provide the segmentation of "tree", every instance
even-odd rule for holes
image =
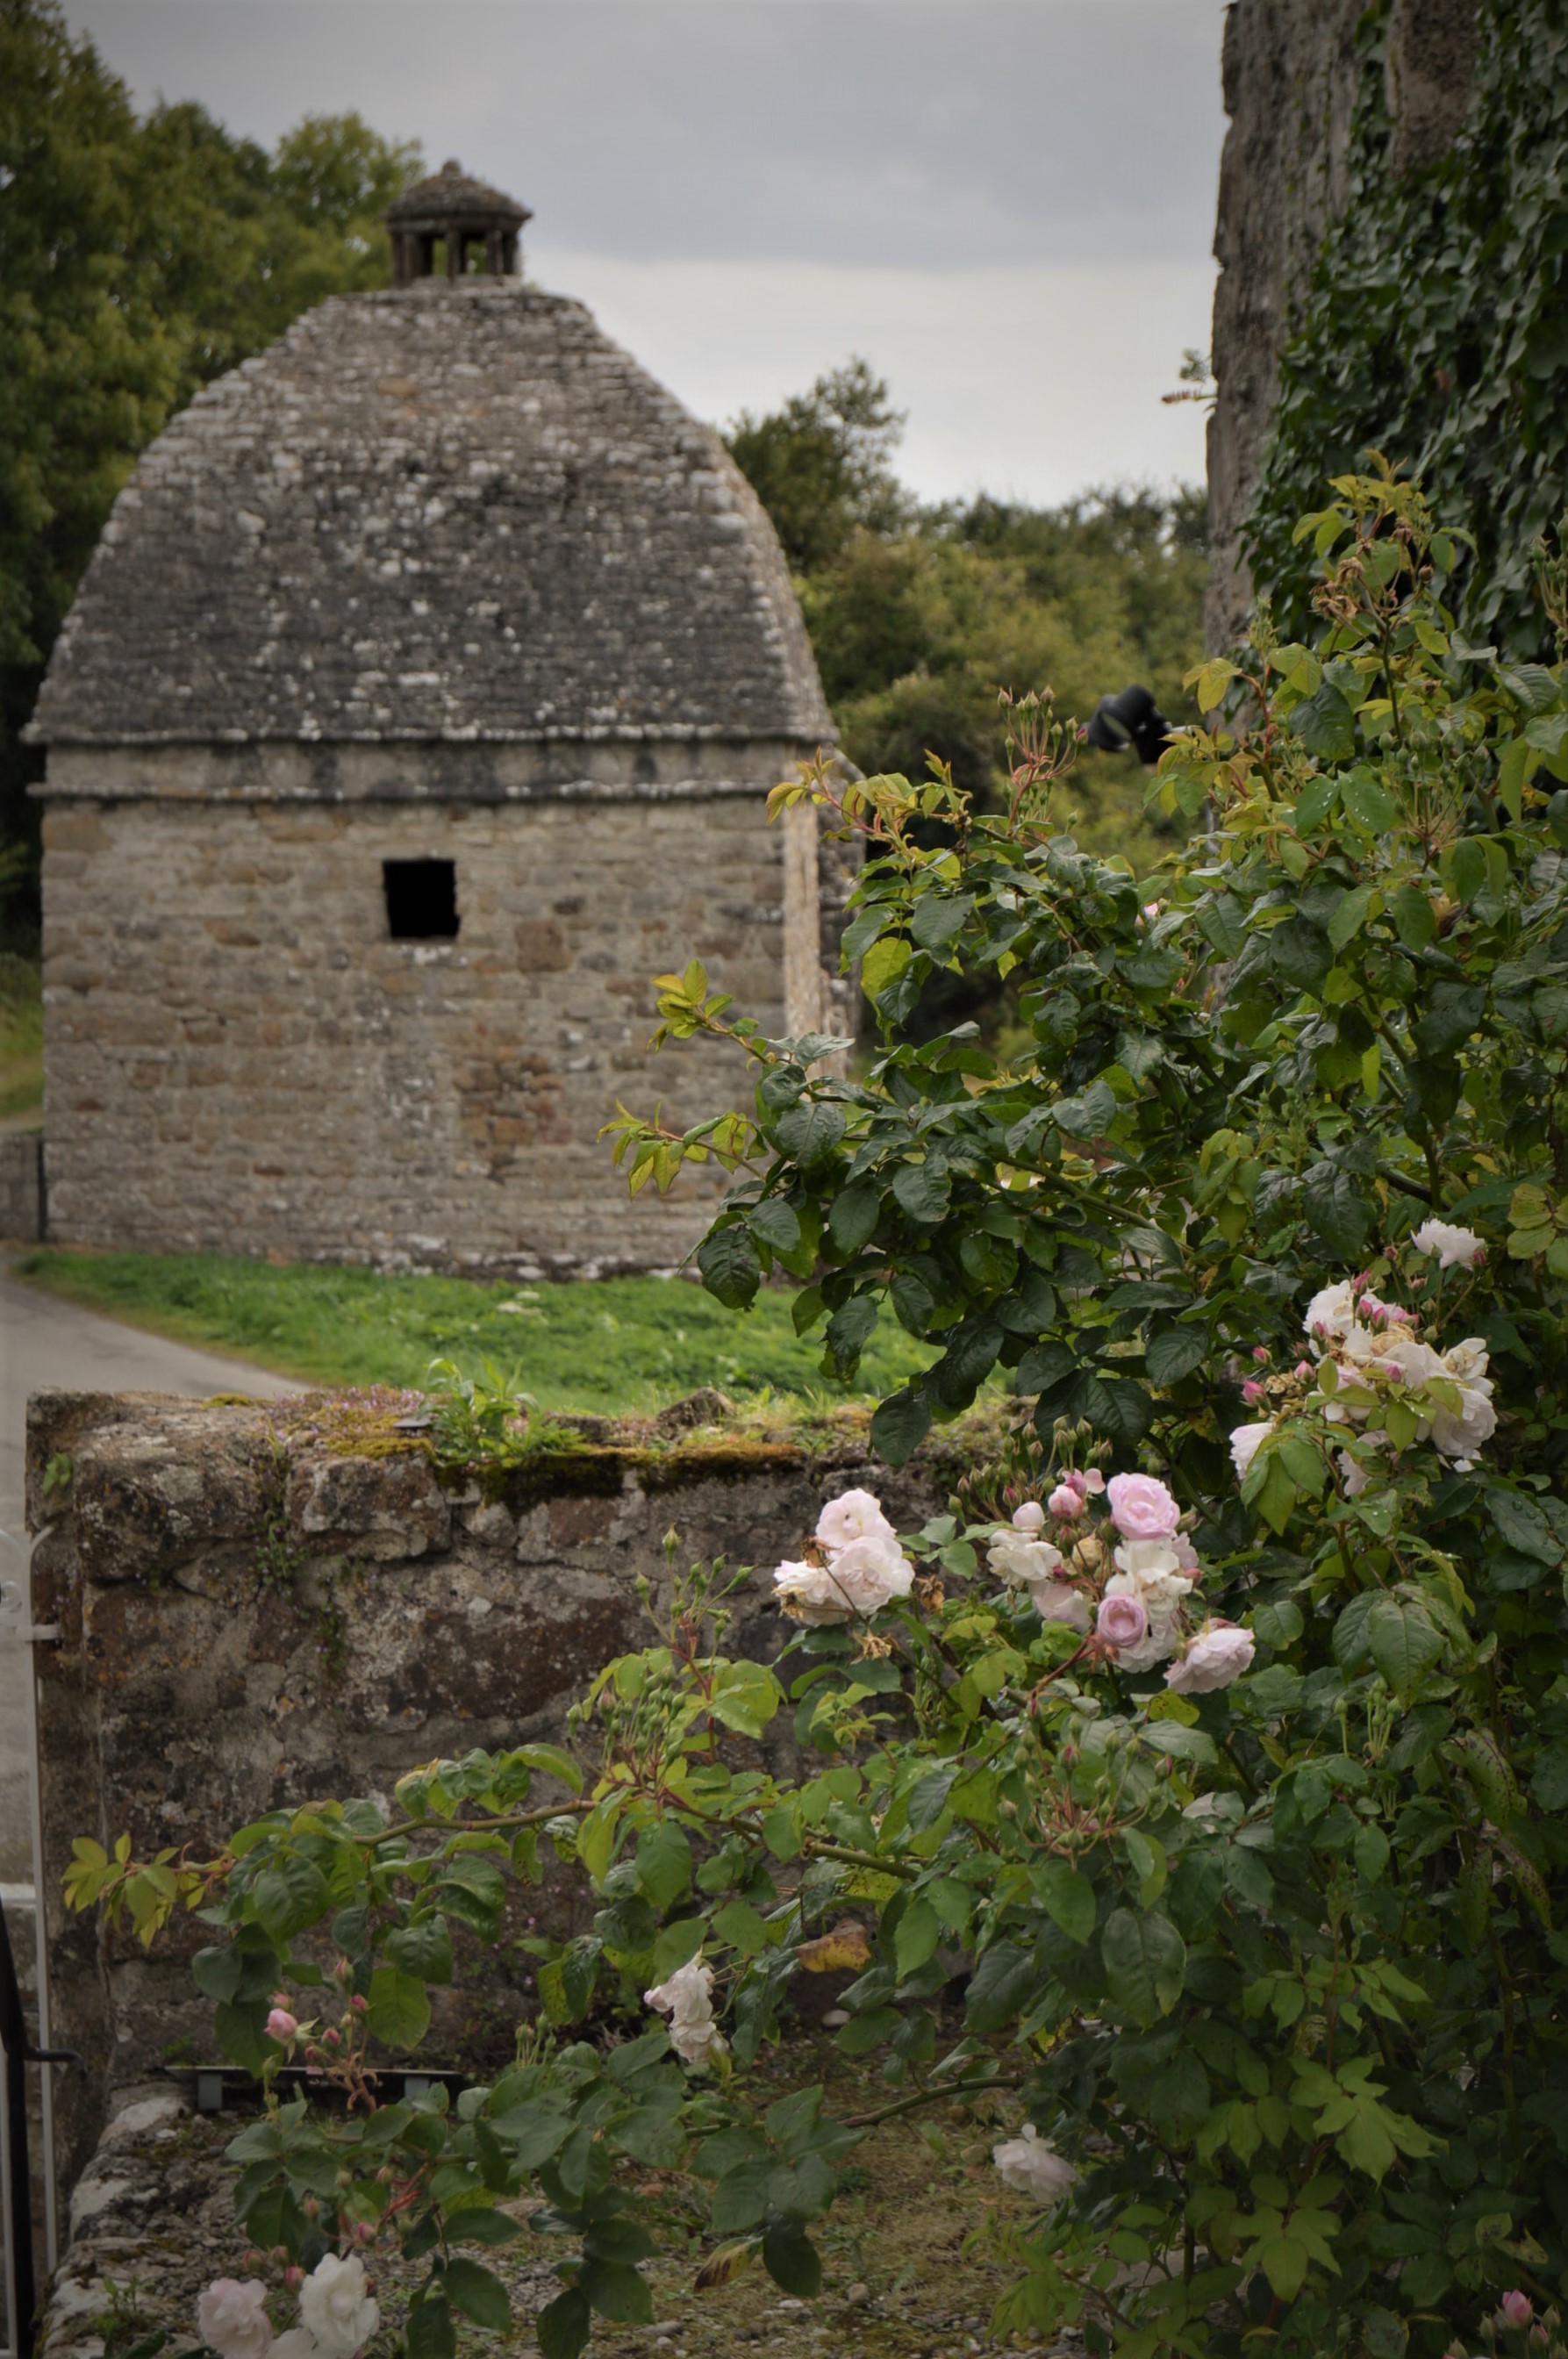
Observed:
[[[819,376],[806,394],[789,397],[781,410],[757,417],[742,410],[725,436],[727,446],[770,513],[792,571],[806,572],[838,555],[856,528],[891,529],[908,507],[890,464],[904,423],[904,414],[892,409],[887,386],[857,356],[839,368]]]
[[[389,269],[375,214],[419,165],[417,147],[385,142],[356,116],[308,117],[280,142],[276,157],[231,135],[196,104],[160,107],[140,122],[123,83],[104,67],[91,41],[71,37],[55,0],[0,0],[0,369],[6,389],[0,413],[0,842],[37,844],[26,786],[42,773],[38,756],[20,743],[50,648],[112,505],[144,447],[201,385],[276,338],[303,309],[334,291],[385,283]],[[36,882],[10,900],[12,925],[36,925]]]

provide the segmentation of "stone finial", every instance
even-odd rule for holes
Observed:
[[[457,159],[448,159],[439,171],[414,184],[391,202],[383,217],[392,239],[394,285],[399,288],[435,275],[438,243],[443,249],[446,278],[453,281],[475,271],[494,277],[517,275],[519,233],[532,211],[499,190],[467,175]]]

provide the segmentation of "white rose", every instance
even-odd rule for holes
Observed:
[[[1450,1348],[1441,1355],[1444,1370],[1462,1385],[1475,1385],[1487,1375],[1489,1361],[1489,1351],[1481,1338],[1468,1338]]]
[[[836,1625],[851,1619],[851,1607],[832,1582],[827,1568],[804,1561],[787,1561],[777,1567],[773,1575],[776,1600],[794,1619],[811,1625]]]
[[[1490,1397],[1493,1388],[1489,1380],[1484,1379],[1475,1385],[1461,1385],[1459,1412],[1444,1408],[1433,1409],[1430,1438],[1442,1456],[1467,1464],[1497,1430],[1498,1418]]]
[[[1455,1266],[1472,1269],[1486,1252],[1485,1241],[1469,1228],[1435,1220],[1425,1222],[1413,1234],[1411,1244],[1421,1253],[1438,1257],[1440,1270]]]
[[[1125,1541],[1114,1551],[1119,1578],[1107,1585],[1107,1594],[1115,1588],[1139,1596],[1152,1621],[1173,1613],[1195,1585],[1173,1540]]]
[[[267,2359],[324,2359],[320,2347],[310,2333],[303,2327],[296,2327],[276,2337],[271,2346]]]
[[[686,2063],[697,2069],[710,2064],[725,2052],[726,2044],[717,2027],[710,1995],[714,1970],[695,1958],[671,1974],[665,1983],[644,1993],[645,2003],[670,2016],[669,2033],[672,2044]]]
[[[869,1535],[854,1540],[830,1554],[829,1577],[838,1593],[860,1614],[873,1614],[895,1598],[909,1594],[915,1568],[899,1549],[895,1536],[885,1538]]]
[[[870,1538],[891,1542],[896,1540],[896,1533],[874,1495],[862,1489],[852,1489],[825,1505],[816,1522],[816,1537],[827,1551],[832,1551],[845,1547],[854,1540]]]
[[[379,2324],[379,2306],[369,2293],[363,2262],[357,2255],[342,2259],[330,2254],[322,2257],[300,2291],[300,2309],[304,2324],[328,2359],[348,2359],[370,2340]]]
[[[1227,1687],[1249,1669],[1255,1656],[1255,1641],[1248,1629],[1211,1622],[1192,1639],[1184,1655],[1166,1670],[1166,1685],[1176,1692],[1205,1693]]]
[[[1026,1500],[1014,1509],[1011,1518],[1012,1527],[1019,1532],[1031,1536],[1037,1535],[1044,1526],[1045,1510],[1039,1501]]]
[[[1412,1387],[1424,1384],[1430,1377],[1445,1375],[1449,1373],[1441,1355],[1429,1345],[1407,1334],[1398,1333],[1382,1339],[1373,1357],[1375,1364],[1398,1370],[1404,1383]]]
[[[992,2151],[993,2161],[1006,2186],[1047,2205],[1067,2194],[1079,2174],[1048,2142],[1040,2139],[1033,2123],[1024,2124],[1020,2137],[998,2145]]]
[[[197,2299],[198,2332],[201,2342],[225,2359],[264,2359],[273,2340],[271,2324],[265,2310],[266,2287],[258,2280],[239,2281],[221,2277],[203,2289]]]
[[[1303,1330],[1315,1347],[1321,1347],[1325,1343],[1344,1341],[1355,1324],[1356,1295],[1349,1281],[1341,1281],[1318,1291],[1310,1301],[1303,1318]]]
[[[1069,1585],[1046,1581],[1026,1585],[1029,1596],[1044,1622],[1065,1625],[1087,1634],[1091,1625],[1089,1608],[1082,1593]]]
[[[988,1563],[992,1573],[1011,1586],[1026,1586],[1049,1581],[1063,1565],[1063,1553],[1050,1542],[1001,1527],[993,1535],[988,1546]]]
[[[1241,1426],[1232,1430],[1229,1439],[1230,1452],[1238,1479],[1244,1479],[1261,1442],[1272,1429],[1271,1421],[1263,1421]]]

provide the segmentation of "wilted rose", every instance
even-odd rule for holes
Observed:
[[[1047,2141],[1040,2139],[1033,2123],[1025,2123],[1019,2137],[998,2145],[992,2151],[992,2159],[1006,2186],[1044,2204],[1054,2202],[1070,2190],[1078,2173]]]
[[[264,2359],[273,2341],[271,2323],[265,2310],[266,2287],[258,2280],[239,2281],[226,2277],[212,2281],[198,2297],[197,2311],[200,2340],[224,2359]]]

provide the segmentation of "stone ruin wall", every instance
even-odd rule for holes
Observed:
[[[869,1462],[857,1432],[817,1451],[681,1427],[686,1404],[633,1430],[586,1419],[582,1451],[531,1460],[483,1482],[442,1480],[417,1440],[361,1430],[341,1408],[176,1401],[164,1396],[40,1394],[32,1402],[27,1445],[28,1528],[34,1532],[33,1617],[61,1634],[37,1649],[45,1854],[42,1869],[56,2042],[81,2051],[89,2072],[54,2075],[67,2184],[90,2153],[113,2092],[156,2078],[170,2060],[217,2060],[210,2014],[187,1969],[208,1931],[183,1915],[148,1955],[131,1934],[64,1911],[59,1890],[74,1837],[131,1834],[139,1857],[189,1843],[199,1857],[262,1812],[322,1796],[389,1795],[397,1777],[419,1762],[561,1734],[568,1706],[611,1656],[652,1640],[634,1587],[640,1574],[667,1594],[665,1533],[678,1530],[680,1559],[755,1566],[727,1642],[730,1652],[771,1660],[784,1639],[768,1574],[811,1530],[824,1501],[860,1483],[875,1489],[903,1529],[941,1509],[961,1461],[961,1430],[898,1474]],[[527,2010],[529,1958],[506,1946],[485,1951],[465,1994],[445,1992],[427,2048],[433,2062],[495,2062]],[[519,1886],[509,1930],[521,1934],[531,1914],[562,1933],[584,1923],[582,1892],[561,1876],[540,1890]],[[790,1759],[787,1714],[770,1734],[774,1760]]]
[[[769,1033],[845,1026],[837,951],[846,878],[817,854],[815,814],[804,808],[766,827],[762,799],[798,753],[788,744],[572,749],[568,779],[542,749],[405,747],[53,752],[45,829],[45,996],[49,1039],[46,1163],[51,1240],[154,1250],[221,1250],[536,1277],[671,1266],[690,1251],[723,1183],[715,1166],[684,1175],[667,1200],[649,1187],[633,1203],[599,1134],[621,1102],[681,1125],[750,1100],[741,1052],[698,1041],[650,1059],[654,976],[697,959]],[[451,941],[388,939],[381,864],[385,858],[453,859],[461,929]]]
[[[1230,647],[1245,629],[1253,591],[1238,538],[1260,479],[1277,394],[1280,355],[1325,239],[1342,217],[1348,197],[1346,162],[1352,114],[1367,67],[1357,33],[1368,13],[1367,0],[1233,0],[1227,12],[1222,66],[1224,103],[1230,121],[1222,157],[1215,244],[1219,266],[1210,349],[1219,395],[1208,432],[1210,575],[1205,628],[1211,650]],[[1478,0],[1389,0],[1384,75],[1390,129],[1389,168],[1396,174],[1431,163],[1445,152],[1469,112]]]

